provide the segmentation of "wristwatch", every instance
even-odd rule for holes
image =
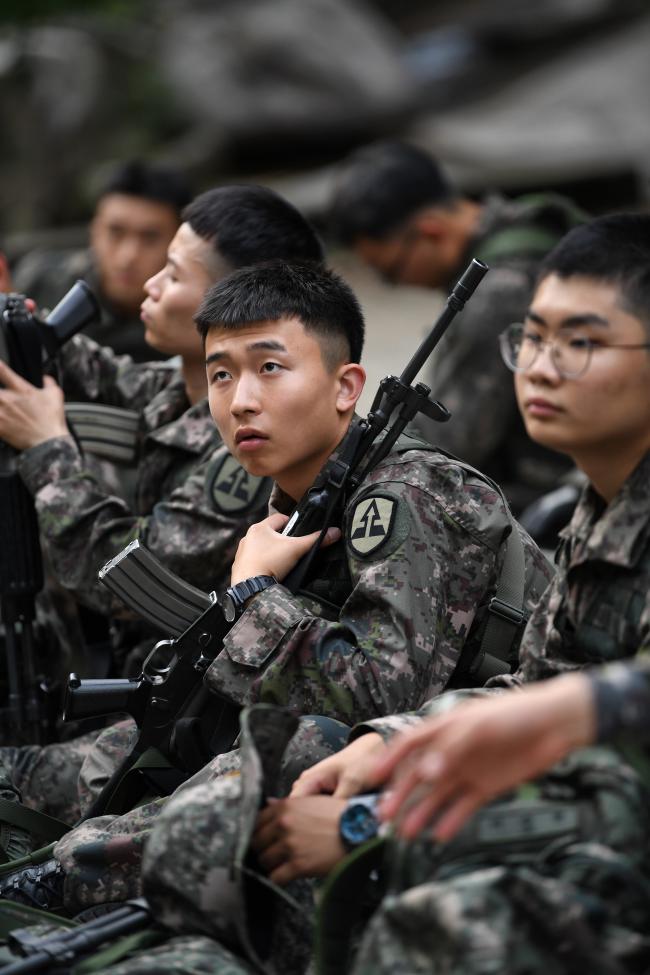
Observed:
[[[339,832],[341,840],[346,851],[350,852],[362,844],[377,836],[380,825],[376,814],[376,810],[380,797],[379,793],[356,796],[350,799],[339,820]]]
[[[277,580],[273,576],[261,575],[249,578],[227,589],[222,599],[222,608],[226,622],[234,622],[242,613],[249,598],[276,584]]]

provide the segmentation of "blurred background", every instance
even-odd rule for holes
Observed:
[[[593,213],[648,205],[650,192],[650,11],[645,0],[514,0],[421,0],[98,0],[3,0],[0,10],[0,118],[3,132],[0,165],[0,237],[12,262],[36,246],[74,246],[85,242],[96,190],[113,164],[136,156],[184,168],[197,191],[222,182],[255,180],[279,190],[321,225],[337,161],[355,147],[386,136],[406,138],[434,152],[463,191],[478,195],[495,188],[508,195],[550,189],[565,193]],[[371,379],[390,361],[398,318],[401,337],[418,332],[436,314],[431,292],[392,292],[358,267],[349,255],[338,251],[333,259],[359,290],[377,341],[368,345]]]

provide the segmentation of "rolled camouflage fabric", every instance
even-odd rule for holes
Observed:
[[[241,771],[195,788],[181,790],[165,807],[149,840],[143,860],[143,891],[159,920],[174,931],[206,934],[227,946],[240,951],[261,970],[271,972],[277,970],[268,959],[270,954],[282,960],[282,969],[294,971],[302,967],[294,953],[308,957],[310,942],[310,925],[301,923],[301,909],[298,903],[292,917],[292,945],[285,945],[282,954],[276,950],[274,924],[277,906],[289,896],[257,872],[248,848],[258,813],[266,795],[276,795],[281,763],[286,747],[298,726],[298,720],[289,711],[259,704],[245,711],[241,719]]]

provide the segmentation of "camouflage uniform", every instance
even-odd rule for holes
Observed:
[[[91,250],[86,249],[52,251],[36,250],[26,255],[16,267],[13,277],[16,290],[35,300],[41,314],[48,314],[78,279],[85,280],[93,291],[100,305],[101,316],[99,321],[85,327],[84,333],[102,345],[110,347],[118,354],[129,354],[137,363],[166,358],[145,343],[143,325],[138,315],[126,315],[110,303],[102,293]]]
[[[646,501],[650,462],[648,453],[608,505],[588,486],[561,541],[558,572],[528,623],[521,647],[521,665],[514,678],[498,678],[492,685],[518,684],[597,663],[609,665],[592,673],[598,719],[598,741],[612,741],[617,749],[588,749],[568,757],[534,785],[504,798],[480,812],[451,844],[438,848],[424,840],[395,850],[398,881],[370,926],[354,974],[461,970],[471,975],[496,971],[508,973],[585,970],[604,973],[645,971],[650,963],[649,900],[650,858],[647,823],[650,810],[647,747],[650,686],[646,656],[633,663],[613,663],[650,649],[650,523]],[[575,819],[570,829],[564,824],[556,837],[534,828],[539,799],[559,802],[561,816]],[[386,736],[417,721],[422,712],[368,725]],[[438,712],[441,705],[454,706],[454,694],[422,710]],[[516,843],[513,823],[529,825]],[[642,737],[644,750],[629,743]],[[488,835],[499,841],[490,848]]]
[[[520,645],[520,665],[515,674],[495,678],[488,683],[490,687],[518,686],[584,667],[632,657],[650,641],[650,519],[647,503],[647,486],[650,475],[650,456],[648,452],[608,506],[589,485],[585,486],[571,521],[561,534],[556,574],[531,614]],[[372,728],[386,737],[417,723],[428,708],[426,704],[421,713],[399,714],[371,723]],[[369,725],[356,730],[361,734]]]
[[[496,679],[495,684],[509,685],[538,680],[581,667],[633,657],[650,638],[650,518],[647,501],[647,488],[650,478],[650,456],[648,452],[609,504],[605,504],[589,484],[584,488],[570,523],[562,532],[555,577],[531,616],[520,649],[520,667],[513,677]]]
[[[477,231],[450,280],[452,286],[473,256],[485,259],[491,269],[462,314],[445,335],[437,349],[429,379],[435,398],[440,399],[451,412],[453,420],[444,426],[418,417],[418,422],[426,438],[477,467],[501,484],[516,514],[538,496],[557,487],[559,477],[572,466],[567,458],[534,443],[527,435],[516,403],[512,375],[501,360],[497,335],[513,322],[522,321],[528,306],[540,258],[578,221],[575,211],[567,201],[545,195],[512,201],[493,196],[486,201]]]
[[[650,643],[639,652],[646,655],[632,662],[611,664],[590,673],[596,705],[597,723],[597,740],[603,742],[615,740],[619,735],[629,739],[639,738],[646,744],[650,738],[650,659],[647,655],[650,651]]]
[[[392,884],[366,930],[353,970],[354,975],[390,975],[461,972],[466,975],[540,975],[583,971],[600,975],[647,972],[650,959],[648,876],[650,852],[647,824],[650,811],[650,793],[630,766],[613,749],[595,748],[578,752],[558,764],[546,776],[478,812],[452,842],[434,845],[424,834],[417,842],[392,845]]]
[[[19,459],[19,472],[35,500],[42,537],[56,576],[62,584],[89,605],[106,612],[113,608],[110,597],[97,583],[97,573],[100,567],[136,537],[173,572],[206,591],[224,583],[239,540],[249,524],[263,517],[267,482],[248,475],[229,457],[210,416],[207,399],[190,406],[181,374],[166,363],[134,364],[128,357],[119,357],[85,337],[75,336],[61,352],[61,383],[68,399],[89,400],[142,412],[134,507],[132,511],[123,499],[104,493],[87,473],[82,455],[72,436],[54,438],[22,452]]]
[[[210,415],[206,399],[190,407],[181,374],[164,363],[135,364],[86,338],[76,335],[61,354],[61,380],[67,395],[79,399],[94,400],[142,411],[141,431],[134,508],[117,495],[108,494],[88,470],[84,458],[72,436],[55,438],[23,452],[18,459],[20,473],[35,500],[43,546],[58,582],[93,609],[124,616],[124,607],[96,582],[101,566],[136,538],[174,572],[205,591],[224,587],[239,540],[249,525],[263,517],[268,493],[267,482],[250,476],[234,462],[222,443]],[[35,762],[43,770],[49,753],[53,766],[67,772],[57,786],[70,812],[77,809],[77,774],[87,754],[87,739],[56,747],[12,749],[0,754],[6,765],[19,768],[24,803],[38,806],[43,799]],[[59,749],[67,750],[69,762],[59,761]],[[98,777],[90,768],[89,777]]]
[[[418,449],[418,443],[405,436],[400,447],[388,455],[347,502],[343,525],[344,541],[323,551],[318,571],[323,581],[317,601],[293,595],[279,584],[259,594],[224,639],[224,648],[205,674],[208,686],[244,705],[261,702],[330,715],[348,723],[401,711],[440,693],[451,679],[463,648],[477,646],[486,609],[503,562],[504,506],[495,489],[439,452]],[[529,607],[539,599],[550,575],[545,560],[522,530],[527,562],[525,600]],[[349,582],[341,609],[331,606],[344,548]],[[284,502],[277,490],[271,500],[281,509]]]
[[[284,705],[299,713],[317,713],[349,723],[419,705],[447,685],[463,647],[477,642],[483,609],[493,594],[504,553],[501,542],[508,525],[500,495],[484,481],[436,451],[418,449],[418,443],[404,437],[401,446],[388,456],[347,502],[343,540],[321,552],[314,573],[305,582],[298,597],[279,584],[258,595],[226,637],[223,649],[208,669],[205,680],[211,689],[243,705],[259,702]],[[103,817],[80,826],[59,843],[55,853],[66,869],[66,898],[75,905],[88,896],[86,861],[88,849],[121,878],[132,867],[131,850],[141,846],[141,833],[149,831],[155,804],[114,819]],[[548,565],[522,531],[526,556],[526,607],[538,600],[549,576]],[[271,506],[285,509],[288,501],[275,489]],[[94,897],[104,897],[109,885],[105,877]]]

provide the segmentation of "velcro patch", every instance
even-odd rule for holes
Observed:
[[[390,547],[390,552],[401,543],[408,532],[403,530],[403,518],[397,519],[400,506],[399,499],[386,494],[376,494],[358,501],[353,510],[349,521],[348,544],[350,549],[357,556],[365,557],[382,549],[382,554],[387,554],[386,546],[389,541],[394,542]],[[408,526],[408,512],[406,512],[406,523]]]
[[[251,475],[229,454],[225,454],[222,458],[216,460],[206,479],[206,489],[208,498],[215,510],[223,513],[232,514],[242,513],[254,507],[261,499],[261,495],[267,484],[267,479]]]

